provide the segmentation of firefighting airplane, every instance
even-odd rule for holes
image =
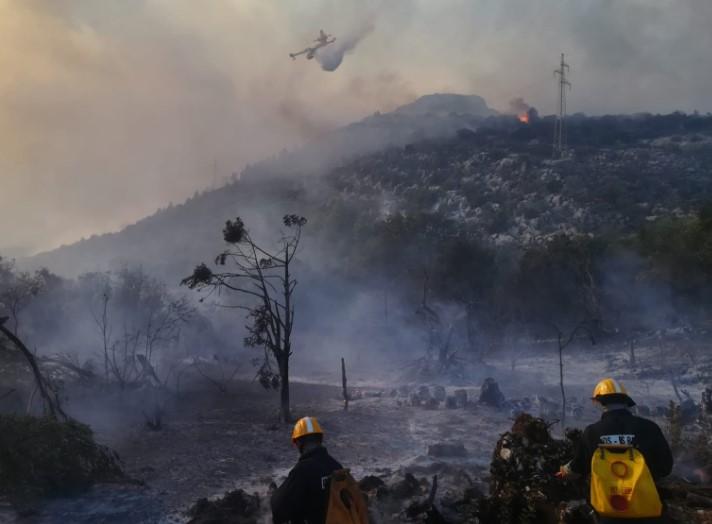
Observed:
[[[334,43],[336,39],[332,37],[332,35],[327,34],[321,29],[318,38],[314,42],[318,43],[313,47],[308,47],[301,51],[296,53],[290,53],[289,56],[294,60],[296,60],[296,57],[300,55],[305,54],[307,59],[313,59],[317,50],[330,44]]]

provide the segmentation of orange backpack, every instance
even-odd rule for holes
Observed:
[[[357,483],[351,475],[348,469],[343,469],[334,471],[330,478],[330,489],[325,524],[368,524],[369,521],[366,500]]]

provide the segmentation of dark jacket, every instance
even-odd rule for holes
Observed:
[[[576,450],[574,458],[570,465],[572,471],[579,474],[585,475],[589,474],[592,457],[599,444],[632,444],[642,453],[652,476],[656,479],[669,475],[672,469],[673,463],[672,453],[666,440],[657,424],[649,420],[633,415],[628,409],[618,409],[604,412],[600,421],[588,426],[583,432],[583,436]]]
[[[319,446],[304,453],[281,486],[272,494],[271,505],[274,524],[280,524],[288,522],[292,524],[325,524],[329,493],[329,477],[335,470],[342,469],[341,464],[331,457],[324,446]]]
[[[654,479],[658,479],[670,474],[673,464],[673,457],[669,446],[658,425],[652,421],[633,415],[628,409],[617,409],[610,411],[604,412],[600,421],[588,426],[584,431],[582,439],[576,449],[574,458],[570,464],[571,470],[575,473],[586,475],[590,474],[591,459],[599,444],[632,444],[641,452]],[[635,519],[636,524],[659,522],[664,522],[664,519]],[[602,519],[600,523],[626,522],[631,519]]]

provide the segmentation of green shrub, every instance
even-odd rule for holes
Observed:
[[[74,421],[60,422],[52,418],[10,415],[0,415],[0,495],[5,495],[14,503],[25,503],[37,498],[74,494],[88,488],[95,482],[114,481],[124,478],[117,455],[110,449],[97,444],[89,427]]]

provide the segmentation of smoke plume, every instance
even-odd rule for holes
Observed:
[[[374,27],[373,23],[369,21],[358,28],[356,30],[341,37],[337,36],[336,42],[317,51],[315,57],[321,66],[323,70],[332,72],[337,69],[342,62],[345,54],[354,50],[360,41],[373,31]]]
[[[526,103],[522,97],[518,97],[513,99],[509,103],[509,109],[510,113],[517,114],[517,115],[528,112],[530,108],[530,105]]]

